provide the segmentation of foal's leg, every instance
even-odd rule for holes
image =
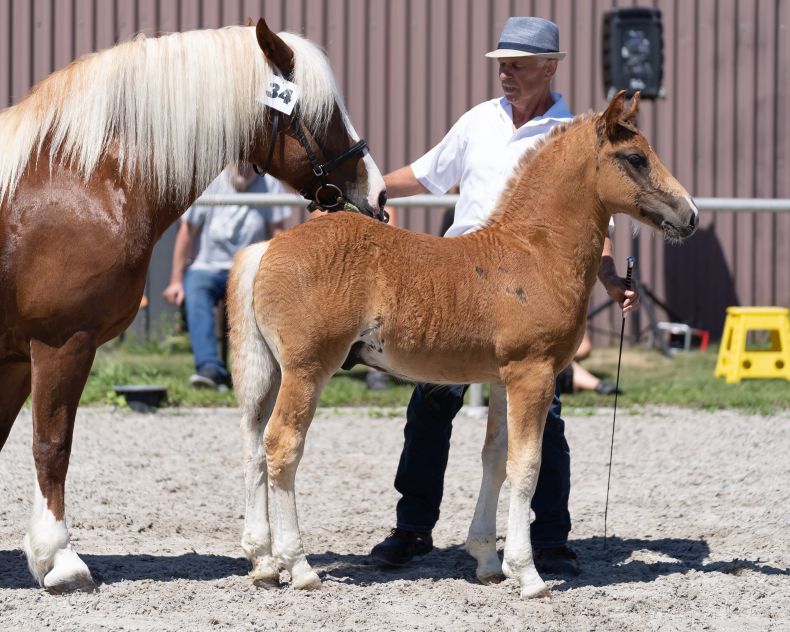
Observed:
[[[40,584],[52,592],[95,589],[95,585],[86,565],[71,548],[65,516],[64,489],[70,454],[76,409],[95,354],[96,345],[92,336],[82,331],[74,335],[57,348],[36,340],[31,341],[33,412],[33,453],[37,476],[34,503],[29,531],[23,540],[29,568]]]
[[[272,555],[272,545],[268,509],[268,486],[267,467],[264,443],[264,432],[275,402],[279,385],[279,376],[276,372],[268,376],[250,376],[252,370],[261,370],[259,366],[241,368],[240,364],[234,366],[234,382],[242,414],[241,427],[244,453],[245,497],[245,517],[244,528],[241,545],[252,565],[250,576],[257,585],[277,585],[279,581],[279,568]],[[239,373],[244,373],[245,388],[239,390]]]
[[[295,496],[295,477],[297,468],[303,452],[305,437],[314,414],[320,392],[326,380],[316,380],[284,371],[275,407],[265,432],[265,443],[270,493],[270,520],[272,532],[272,551],[281,566],[290,572],[293,587],[303,589],[319,588],[321,584],[320,579],[307,562],[298,526]]]
[[[554,391],[554,375],[549,367],[532,366],[529,370],[523,370],[507,379],[508,426],[507,475],[511,489],[507,537],[503,565],[504,575],[519,579],[522,598],[539,596],[548,590],[535,568],[530,538],[530,503],[535,490],[540,469],[542,437],[548,410]]]
[[[502,565],[496,552],[496,513],[500,489],[506,477],[507,430],[507,407],[504,385],[492,383],[489,403],[488,422],[484,446],[482,451],[483,473],[479,495],[466,543],[466,550],[479,562],[475,573],[479,581],[485,584],[500,582],[502,578]]]
[[[30,377],[31,371],[29,360],[22,362],[12,362],[0,363],[0,450],[2,449],[21,408],[31,391]]]
[[[253,304],[254,284],[263,254],[269,244],[265,242],[247,248],[241,252],[229,279],[227,305],[231,331],[233,380],[236,397],[242,413],[241,427],[244,455],[243,463],[245,479],[245,519],[241,545],[252,565],[250,576],[259,585],[279,584],[279,569],[272,555],[271,536],[268,509],[268,490],[267,469],[264,444],[264,432],[275,402],[280,382],[280,370],[274,355],[265,340],[258,326]]]

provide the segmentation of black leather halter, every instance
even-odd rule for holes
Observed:
[[[308,210],[322,209],[329,211],[335,211],[340,209],[347,203],[343,192],[338,186],[327,182],[327,175],[341,163],[367,149],[367,142],[361,139],[333,158],[320,162],[313,151],[311,146],[307,139],[304,127],[297,108],[290,117],[290,123],[289,128],[304,150],[312,168],[314,178],[309,181],[306,187],[299,189],[300,194],[310,201]],[[261,168],[253,163],[253,167],[256,173],[261,176],[268,171],[273,157],[277,134],[280,130],[280,111],[274,110],[270,145],[265,164]],[[312,139],[326,158],[326,152],[313,134]]]

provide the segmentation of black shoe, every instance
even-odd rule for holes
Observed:
[[[433,548],[431,532],[416,532],[395,528],[385,540],[373,547],[370,554],[374,561],[379,565],[393,567],[403,566],[417,556],[421,556],[430,552]]]
[[[577,555],[573,550],[566,546],[561,547],[543,548],[534,548],[533,553],[534,562],[539,573],[544,573],[550,575],[575,576],[580,574],[577,563]]]
[[[231,386],[230,376],[226,373],[223,373],[219,368],[209,365],[201,368],[197,373],[192,375],[189,379],[189,384],[196,388],[208,388],[216,390],[220,392],[225,392],[229,390]]]
[[[615,384],[607,380],[602,379],[594,389],[598,394],[605,395],[622,394],[622,391],[617,388]]]

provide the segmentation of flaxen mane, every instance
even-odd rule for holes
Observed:
[[[526,150],[519,160],[501,193],[495,206],[495,210],[490,216],[486,226],[496,222],[511,207],[511,202],[515,199],[519,206],[523,206],[523,198],[516,192],[517,185],[522,179],[523,175],[543,148],[570,129],[588,122],[595,117],[595,112],[589,112],[584,114],[578,115],[566,123],[555,126],[541,139],[532,147]]]
[[[0,154],[0,202],[11,197],[29,161],[49,145],[49,169],[71,163],[85,179],[92,173],[112,142],[116,148],[122,168],[151,185],[160,198],[166,194],[181,200],[194,185],[201,191],[223,167],[243,154],[266,110],[257,100],[272,70],[259,49],[253,27],[228,27],[220,29],[176,33],[156,38],[140,36],[109,49],[84,56],[39,83],[24,100],[0,113],[0,134],[5,148]],[[317,46],[295,34],[281,33],[281,37],[295,52],[294,82],[300,86],[300,111],[308,128],[320,133],[329,121],[335,101],[342,104],[325,56]]]

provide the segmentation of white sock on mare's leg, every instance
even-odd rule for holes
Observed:
[[[23,545],[29,568],[40,585],[54,592],[69,592],[75,590],[93,590],[95,586],[88,567],[71,548],[68,529],[65,519],[57,520],[49,508],[36,479],[33,507],[29,529],[24,538]]]

